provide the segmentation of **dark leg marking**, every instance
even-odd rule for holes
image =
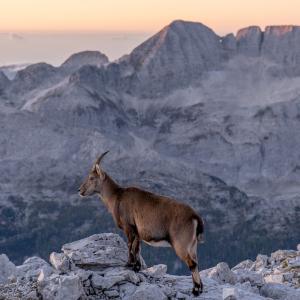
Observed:
[[[200,277],[198,269],[198,265],[196,261],[194,260],[189,256],[188,255],[187,262],[188,266],[192,273],[192,277],[194,286],[192,292],[194,296],[197,296],[203,292],[203,284]]]
[[[138,235],[135,235],[134,242],[133,240],[132,247],[132,251],[134,259],[133,271],[134,270],[136,272],[140,271],[141,267],[140,256],[140,240]]]

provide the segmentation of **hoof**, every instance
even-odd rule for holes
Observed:
[[[140,262],[136,262],[133,266],[133,271],[138,272],[141,270],[141,266]]]
[[[198,286],[195,286],[192,291],[192,292],[194,296],[198,296],[202,293],[203,289],[202,290],[202,285]]]

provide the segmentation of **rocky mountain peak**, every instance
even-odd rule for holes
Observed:
[[[28,66],[24,69],[17,72],[15,77],[12,81],[12,89],[17,93],[23,93],[31,90],[41,85],[47,81],[49,85],[53,79],[58,73],[58,69],[49,64],[45,63],[37,63]]]
[[[81,51],[83,52],[76,53],[70,56],[61,66],[62,68],[70,70],[75,70],[85,65],[93,65],[98,67],[103,66],[103,65],[108,63],[109,61],[108,57],[104,54],[99,51]]]
[[[281,36],[289,33],[293,33],[300,30],[300,26],[292,25],[279,25],[275,26],[267,26],[265,29],[265,33],[268,34],[279,36]]]
[[[286,25],[288,26],[269,26],[265,29],[263,42],[262,47],[262,55],[275,62],[285,67],[286,73],[295,76],[300,75],[300,26]]]
[[[132,67],[137,76],[139,83],[147,85],[141,89],[143,92],[152,97],[159,94],[162,90],[171,89],[178,85],[185,85],[197,78],[206,71],[219,68],[222,58],[223,50],[220,43],[220,38],[211,29],[200,23],[177,20],[167,26],[132,51],[129,56],[122,61],[124,65]]]
[[[237,35],[236,36],[238,52],[243,54],[245,55],[254,56],[258,56],[260,53],[260,49],[262,41],[263,36],[263,32],[261,31],[260,27],[256,26],[249,26],[251,27],[244,28],[238,31]]]
[[[159,54],[160,49],[163,53],[168,50],[174,51],[176,55],[184,55],[189,50],[193,52],[192,45],[194,41],[196,48],[201,48],[205,51],[205,47],[214,46],[218,45],[218,36],[209,28],[201,23],[184,21],[182,20],[177,20],[172,22],[156,34],[143,43],[132,51],[130,55],[130,60],[137,68],[144,64],[146,64],[157,58],[154,54]],[[180,45],[183,49],[178,49]],[[186,57],[186,59],[192,59],[193,57],[190,58]]]

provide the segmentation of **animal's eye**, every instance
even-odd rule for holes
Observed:
[[[94,177],[90,177],[90,179],[92,182],[95,178]]]

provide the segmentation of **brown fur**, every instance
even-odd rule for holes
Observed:
[[[178,202],[171,198],[154,194],[150,192],[134,187],[129,187],[125,188],[121,187],[100,168],[100,161],[107,152],[100,156],[94,165],[89,175],[79,189],[81,196],[88,196],[94,194],[98,194],[113,217],[115,222],[119,228],[123,230],[127,237],[129,253],[128,263],[134,270],[138,271],[141,267],[139,255],[140,249],[140,241],[142,240],[148,243],[153,243],[164,244],[169,243],[174,249],[179,258],[183,260],[191,270],[194,284],[193,293],[198,294],[202,292],[202,284],[198,270],[197,251],[197,243],[203,232],[203,221],[191,207],[183,203]]]

